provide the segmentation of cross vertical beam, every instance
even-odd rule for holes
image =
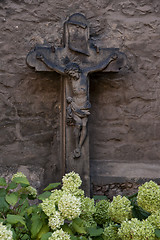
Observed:
[[[61,94],[60,98],[61,98],[60,115],[60,159],[62,168],[61,171],[63,177],[66,171],[66,145],[65,147],[66,141],[66,99],[66,90],[65,92],[66,87],[66,83],[63,78],[63,76],[61,76]]]
[[[86,195],[89,196],[90,194],[90,173],[89,154],[89,135],[87,134],[85,141],[82,148],[81,155],[80,157],[76,158],[74,155],[74,150],[76,149],[75,134],[75,128],[74,123],[70,124],[65,123],[65,142],[64,141],[65,146],[65,168],[66,172],[69,172],[74,171],[80,174],[80,175],[82,179],[82,187],[85,191]],[[65,87],[64,91],[65,93],[66,99],[71,96],[71,82],[69,78],[68,77],[64,77]],[[67,119],[65,119],[65,121],[66,123]],[[67,110],[67,105],[66,108]]]

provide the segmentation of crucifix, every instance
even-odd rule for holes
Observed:
[[[90,178],[89,155],[89,138],[87,129],[88,119],[90,112],[91,104],[89,100],[89,77],[91,73],[98,72],[118,72],[126,63],[126,57],[124,53],[120,52],[118,48],[100,48],[90,43],[89,26],[86,17],[78,12],[69,17],[67,21],[64,24],[64,30],[63,47],[56,47],[49,44],[36,45],[34,49],[29,52],[26,61],[29,66],[35,68],[36,71],[55,71],[61,75],[61,90],[62,94],[61,105],[61,138],[60,142],[61,148],[61,166],[63,166],[61,172],[63,176],[65,172],[75,171],[80,174],[83,182],[82,186],[88,196],[90,193]]]

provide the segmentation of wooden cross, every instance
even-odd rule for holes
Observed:
[[[96,72],[118,72],[126,63],[126,57],[124,53],[120,52],[118,48],[99,48],[90,44],[89,33],[89,27],[85,16],[79,13],[77,13],[70,16],[64,24],[64,40],[63,38],[64,46],[56,48],[47,44],[37,45],[27,56],[27,64],[32,67],[34,67],[36,71],[55,71],[61,74],[62,78],[61,83],[62,98],[61,105],[62,112],[61,117],[61,165],[63,168],[61,171],[61,176],[66,172],[74,171],[80,174],[83,181],[83,188],[88,196],[90,193],[90,178],[89,155],[89,138],[87,131],[88,116],[90,115],[90,109],[91,105],[89,99],[89,74]]]

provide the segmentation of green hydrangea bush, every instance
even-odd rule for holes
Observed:
[[[70,172],[62,178],[62,183],[53,183],[46,187],[41,195],[37,195],[36,189],[31,186],[26,176],[22,173],[18,173],[14,174],[10,182],[6,182],[5,178],[0,178],[0,239],[3,240],[131,240],[155,240],[160,239],[160,188],[155,182],[151,181],[146,183],[139,187],[138,193],[132,196],[128,197],[117,195],[111,202],[107,199],[90,198],[85,196],[84,191],[80,187],[82,183],[79,175],[74,172]],[[32,201],[36,200],[37,204]]]

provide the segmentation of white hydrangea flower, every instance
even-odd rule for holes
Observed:
[[[155,230],[154,226],[153,226],[147,221],[141,221],[135,218],[133,218],[129,221],[126,221],[122,222],[121,226],[118,230],[118,235],[121,239],[126,240],[130,239],[135,240],[143,240],[141,239],[155,240]]]
[[[62,215],[64,219],[66,219],[71,220],[76,218],[79,217],[79,216],[81,212],[81,203],[80,199],[70,194],[63,194],[63,195],[59,201],[58,204],[58,208]]]
[[[64,192],[69,193],[70,193],[75,196],[81,198],[82,200],[85,196],[84,190],[80,189],[76,189],[73,193],[73,191],[71,192],[70,190],[66,191],[68,190],[64,190]]]
[[[52,233],[54,234],[50,235],[52,236],[47,239],[49,240],[70,240],[71,239],[69,234],[65,232],[61,229],[60,230],[56,230],[55,232]]]
[[[149,212],[153,213],[157,211],[159,211],[160,207],[160,200],[159,202],[160,196],[160,188],[156,183],[151,180],[151,181],[145,183],[141,186],[139,187],[138,192],[137,201],[138,205],[144,209],[145,210]]]
[[[11,180],[13,181],[15,178],[22,177],[26,178],[26,176],[21,172],[17,172],[17,173],[13,175]]]
[[[55,208],[55,202],[54,201],[47,198],[48,199],[43,200],[43,201],[40,205],[42,209],[47,216],[49,216],[55,213],[56,209]]]
[[[95,213],[96,209],[94,203],[94,199],[93,199],[86,197],[84,198],[82,198],[81,201],[82,202],[81,209],[81,217],[85,217],[84,218],[89,215],[91,215],[91,216]]]
[[[120,240],[120,238],[118,236],[118,230],[116,226],[114,224],[110,223],[109,226],[108,226],[104,228],[103,237],[104,240]]]
[[[99,200],[101,201],[97,202],[95,208],[96,210],[94,214],[94,218],[97,223],[101,225],[101,224],[105,224],[110,218],[108,213],[109,205],[110,207],[110,202],[107,200]]]
[[[3,240],[13,240],[13,234],[11,230],[7,229],[7,227],[1,223],[0,224],[0,239]]]
[[[31,186],[27,186],[29,187],[26,187],[26,189],[29,193],[29,195],[33,195],[31,196],[35,197],[37,196],[37,190]]]
[[[76,173],[72,171],[73,172],[71,172],[67,174],[66,173],[62,180],[63,185],[62,188],[65,191],[73,193],[77,191],[77,189],[81,186],[82,182],[81,178],[80,178],[79,174]]]
[[[52,193],[49,198],[51,200],[56,204],[54,205],[58,205],[58,203],[63,194],[63,191],[61,190],[56,190],[58,189],[54,190],[53,189]]]
[[[57,211],[55,211],[53,216],[52,214],[49,218],[49,226],[50,226],[52,230],[56,230],[57,228],[61,228],[59,227],[64,224],[64,220],[60,213]]]
[[[112,221],[119,223],[123,222],[123,221],[131,219],[132,215],[132,208],[131,203],[124,195],[123,197],[119,195],[115,197],[113,197],[113,201],[110,204],[108,210],[108,215],[111,217]]]
[[[150,222],[148,223],[153,224],[151,225],[158,229],[160,229],[160,213],[158,210],[156,213],[152,213],[145,221]]]

